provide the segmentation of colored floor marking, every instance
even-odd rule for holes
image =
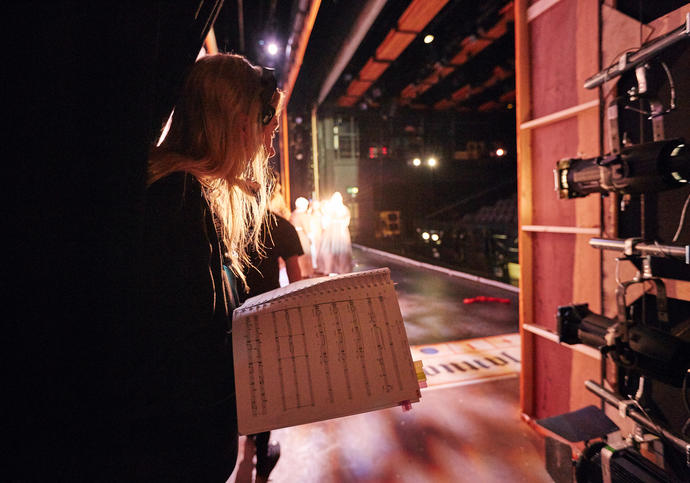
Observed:
[[[427,384],[429,388],[449,385],[470,384],[498,378],[518,376],[520,369],[520,338],[518,333],[514,333],[474,339],[423,345],[410,346],[413,360],[422,360]]]

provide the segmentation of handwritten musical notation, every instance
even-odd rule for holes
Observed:
[[[233,342],[239,428],[242,434],[248,434],[390,407],[405,402],[417,402],[420,397],[419,385],[393,284],[388,268],[301,281],[248,300],[234,312]]]

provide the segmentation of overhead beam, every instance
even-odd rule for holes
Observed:
[[[378,62],[385,61],[392,62],[397,58],[448,2],[448,0],[413,0],[400,17],[395,28],[391,29],[377,49],[375,56],[371,58],[365,67],[373,61]],[[358,100],[353,98],[353,92],[348,88],[347,96],[342,96],[338,101],[339,106],[351,106]],[[366,78],[367,81],[375,82],[390,65],[384,63],[375,71],[376,79]],[[351,84],[365,79],[361,71]],[[371,69],[365,73],[370,75],[375,72]],[[363,95],[365,91],[358,95]]]
[[[289,158],[289,145],[287,112],[288,104],[297,78],[302,65],[306,49],[317,15],[322,0],[313,0],[311,4],[300,34],[293,60],[290,64],[286,85],[283,88],[285,92],[285,107],[282,112],[280,121],[281,127],[281,182],[283,193],[287,206],[290,206],[290,181]]]
[[[387,3],[386,0],[370,0],[363,8],[353,25],[353,27],[341,49],[335,61],[320,90],[317,101],[317,105],[320,105],[327,96],[335,83],[351,59],[383,7]],[[356,102],[356,98],[352,103]]]
[[[431,87],[449,75],[472,58],[485,49],[508,32],[508,23],[514,19],[514,5],[511,1],[499,11],[502,15],[496,24],[481,38],[476,38],[472,36],[465,38],[460,45],[460,49],[451,60],[449,65],[438,64],[434,67],[434,71],[419,83],[410,83],[401,93],[401,103],[408,104],[425,92]],[[443,102],[440,101],[435,105],[442,106],[452,107],[453,103]]]

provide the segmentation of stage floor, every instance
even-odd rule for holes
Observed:
[[[519,419],[519,350],[517,293],[413,266],[355,249],[356,271],[388,266],[398,294],[413,358],[424,361],[428,387],[422,390],[422,399],[407,412],[399,407],[273,431],[272,439],[281,442],[282,455],[269,480],[279,483],[389,482],[393,481],[421,483],[502,482],[552,482],[544,467],[542,438]],[[252,448],[242,436],[238,464],[229,481],[239,483],[252,482]],[[464,304],[463,300],[481,295],[509,299],[509,303],[482,303]]]

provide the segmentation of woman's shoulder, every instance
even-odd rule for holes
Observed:
[[[150,193],[164,193],[168,192],[173,193],[178,193],[201,192],[201,185],[195,176],[187,172],[178,171],[166,175],[158,179],[149,185],[147,191]]]
[[[167,212],[172,216],[179,216],[181,211],[199,213],[203,211],[204,202],[200,182],[192,175],[185,172],[173,172],[157,180],[150,185],[146,192],[146,201],[147,211],[155,213],[159,216],[163,216]]]

